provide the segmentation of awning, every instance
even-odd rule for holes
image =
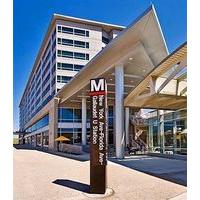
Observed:
[[[66,141],[70,141],[70,139],[63,136],[61,136],[57,138],[56,137],[55,141],[61,141],[59,142]]]
[[[146,108],[165,109],[173,110],[185,108],[187,107],[187,43],[185,43],[181,46],[166,58],[141,81],[127,96],[124,101],[124,105],[128,107]]]

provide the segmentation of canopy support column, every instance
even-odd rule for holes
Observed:
[[[124,118],[124,70],[123,65],[119,65],[115,67],[115,119],[116,143],[116,157],[119,158],[124,158]]]
[[[86,114],[87,110],[86,101],[86,97],[82,97],[82,145],[86,145],[87,143],[87,118]]]

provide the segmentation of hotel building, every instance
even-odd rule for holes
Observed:
[[[169,56],[165,41],[154,7],[152,6],[127,27],[60,15],[54,14],[36,59],[20,103],[20,131],[25,133],[23,137],[26,143],[36,146],[44,147],[57,151],[58,143],[54,140],[62,135],[69,139],[69,143],[82,150],[88,146],[90,134],[90,120],[89,82],[91,78],[105,77],[108,87],[108,119],[109,125],[108,142],[118,158],[123,158],[126,146],[131,145],[150,152],[168,153],[167,152],[179,153],[183,152],[180,143],[176,138],[177,129],[184,142],[185,149],[186,125],[186,105],[187,101],[186,76],[186,49],[188,45],[184,44]],[[167,117],[171,120],[169,125],[164,122]],[[144,108],[148,108],[150,112],[144,112]]]

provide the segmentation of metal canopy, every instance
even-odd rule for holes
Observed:
[[[165,59],[154,69],[145,77],[145,79],[140,82],[135,89],[134,88],[124,100],[124,105],[130,107],[150,108],[165,109],[174,109],[174,110],[183,108],[187,107],[187,44],[185,43],[176,50]]]

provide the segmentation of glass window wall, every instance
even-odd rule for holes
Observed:
[[[162,115],[164,115],[164,120],[162,124],[161,122],[157,120],[162,118],[156,114],[156,116],[148,118],[148,139],[149,137],[148,144],[150,151],[168,154],[187,154],[187,113],[186,115],[187,111],[185,108],[184,110],[176,111],[164,111]],[[161,136],[162,134],[162,129],[163,131],[163,137]],[[157,111],[151,111],[155,113]],[[151,138],[152,138],[153,141],[151,141]]]

